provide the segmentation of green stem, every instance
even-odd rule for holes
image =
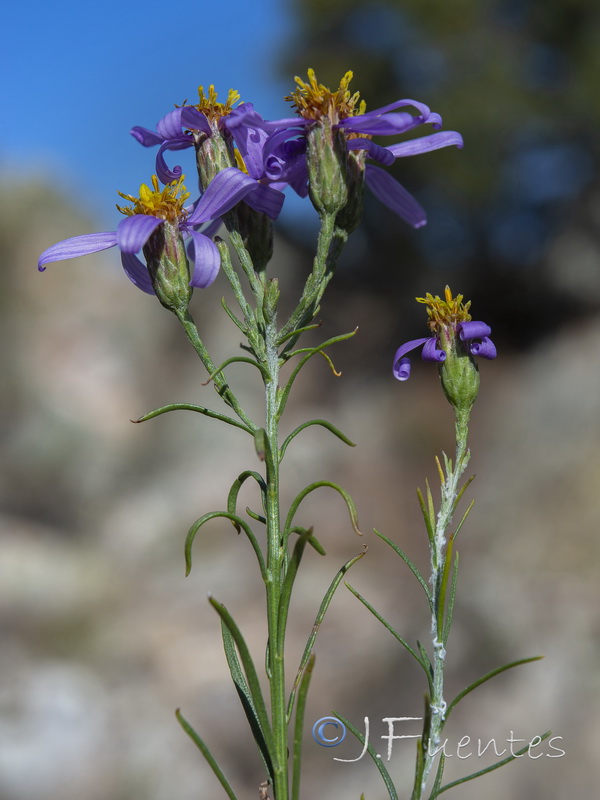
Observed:
[[[446,612],[445,605],[447,581],[451,564],[446,562],[452,558],[451,549],[448,545],[448,531],[457,502],[459,482],[467,466],[470,455],[467,447],[469,412],[456,410],[455,426],[456,442],[455,464],[444,456],[446,473],[441,486],[441,500],[433,535],[430,540],[431,548],[431,585],[432,597],[431,632],[433,652],[432,665],[431,695],[428,700],[427,724],[424,729],[422,744],[422,760],[418,768],[420,773],[415,784],[411,800],[420,800],[424,797],[427,780],[431,770],[436,752],[440,746],[441,734],[447,717],[447,704],[444,698],[444,673],[446,653],[444,631]]]
[[[285,630],[279,630],[279,616],[282,587],[284,576],[285,551],[282,539],[279,502],[279,468],[280,462],[279,449],[278,380],[280,364],[277,346],[277,329],[273,320],[266,326],[265,339],[267,367],[269,378],[265,380],[266,417],[265,426],[265,444],[266,486],[265,509],[267,528],[267,554],[266,577],[267,613],[269,644],[269,662],[271,693],[271,721],[275,748],[274,769],[274,800],[287,800],[289,794],[288,771],[288,725],[286,712],[285,669],[284,655]]]
[[[191,315],[187,309],[183,312],[177,313],[178,318],[183,327],[188,338],[210,375],[216,372],[216,368],[199,335],[197,328]],[[240,419],[252,430],[256,430],[256,426],[252,420],[245,414],[222,373],[218,372],[214,375],[213,382],[218,393],[226,404],[230,406]]]
[[[309,324],[316,314],[321,299],[328,284],[334,273],[337,260],[348,237],[348,233],[335,225],[335,215],[322,214],[321,219],[321,225],[318,238],[317,250],[313,264],[313,269],[305,284],[300,301],[287,322],[282,328],[280,334],[280,343],[284,338],[289,337],[283,355],[291,351],[299,336],[299,329]],[[298,332],[290,337],[294,330]]]

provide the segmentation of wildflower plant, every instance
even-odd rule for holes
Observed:
[[[118,192],[126,204],[116,207],[124,216],[115,231],[77,236],[49,247],[39,258],[40,271],[50,263],[118,246],[125,273],[135,285],[174,314],[203,365],[220,400],[219,410],[195,403],[172,403],[143,415],[139,423],[175,410],[187,410],[231,426],[253,440],[257,461],[237,471],[220,509],[205,512],[191,525],[185,543],[186,573],[190,572],[197,533],[214,519],[223,519],[249,541],[265,591],[267,633],[263,677],[240,628],[221,598],[208,598],[220,621],[223,644],[230,673],[264,766],[265,782],[256,789],[262,799],[299,800],[305,708],[313,668],[316,636],[334,594],[349,569],[366,554],[364,547],[336,571],[322,600],[299,663],[289,667],[286,658],[286,633],[293,586],[307,546],[325,556],[319,532],[303,512],[303,501],[319,488],[333,489],[344,503],[353,529],[359,535],[357,512],[349,492],[331,479],[316,480],[300,490],[286,510],[281,503],[284,458],[296,438],[312,425],[321,427],[349,446],[354,443],[327,419],[308,419],[283,437],[280,425],[297,377],[315,356],[323,356],[333,369],[328,349],[354,336],[354,330],[315,344],[298,344],[305,334],[320,327],[314,320],[344,244],[359,223],[365,186],[414,228],[426,224],[426,214],[417,201],[383,169],[397,159],[450,146],[463,147],[460,133],[441,131],[442,118],[420,102],[403,99],[368,113],[364,101],[348,88],[353,74],[348,71],[335,91],[319,83],[311,69],[307,81],[296,77],[296,88],[288,98],[298,115],[269,122],[232,90],[223,104],[212,87],[199,89],[199,103],[178,105],[159,120],[155,130],[137,126],[130,132],[144,148],[157,148],[151,184],[142,184],[138,196]],[[445,720],[457,701],[447,704],[444,697],[443,668],[456,586],[457,558],[453,544],[470,508],[450,536],[447,531],[466,486],[458,487],[469,460],[467,441],[468,420],[479,382],[474,356],[493,358],[496,354],[486,324],[472,321],[466,304],[446,291],[445,300],[426,295],[431,336],[404,344],[395,355],[394,376],[405,381],[411,372],[407,353],[422,345],[424,359],[438,362],[443,389],[456,414],[457,453],[454,462],[446,457],[438,465],[443,496],[436,516],[431,490],[419,496],[431,549],[431,577],[429,585],[408,558],[386,537],[378,533],[406,562],[423,587],[431,611],[432,657],[421,645],[414,650],[367,604],[419,663],[427,675],[426,721],[418,754],[413,800],[422,798],[432,763],[430,743],[438,742]],[[279,281],[267,271],[273,248],[272,226],[281,211],[285,189],[309,198],[319,215],[320,227],[313,263],[298,299],[288,300],[289,316],[281,318]],[[226,314],[243,338],[242,351],[215,365],[189,309],[193,289],[209,290],[221,268],[231,288],[236,306],[221,301]],[[252,367],[263,388],[264,412],[259,420],[250,415],[230,384],[229,373],[239,366]],[[205,740],[177,710],[177,719],[202,753],[229,798],[239,797]],[[200,193],[191,203],[181,165],[169,165],[165,157],[187,150],[194,152]],[[405,141],[379,145],[372,137],[395,137],[429,124],[435,132]],[[258,506],[240,510],[239,495],[245,483],[255,487]],[[431,798],[439,793],[443,766],[441,761]],[[397,797],[390,779],[379,761],[391,798]],[[227,231],[227,240],[215,235],[220,225]]]

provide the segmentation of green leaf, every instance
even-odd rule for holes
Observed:
[[[281,461],[289,444],[301,431],[313,425],[318,425],[324,427],[345,443],[353,447],[357,445],[347,437],[336,427],[331,423],[322,419],[314,419],[306,422],[299,426],[287,436],[280,448],[279,457]]]
[[[430,543],[433,543],[435,532],[434,528],[435,524],[435,520],[430,518],[429,511],[425,503],[421,490],[418,487],[417,494],[419,502],[426,528],[427,533]]]
[[[291,597],[293,586],[307,541],[312,535],[312,529],[309,529],[299,536],[297,540],[282,583],[278,614],[278,641],[282,650],[284,640]]]
[[[349,512],[352,525],[356,533],[362,536],[362,534],[358,527],[357,513],[355,505],[349,493],[335,483],[328,481],[318,481],[304,488],[296,497],[290,507],[284,529],[289,535],[294,517],[301,502],[305,499],[308,494],[321,487],[328,487],[333,489],[339,493],[345,502]]]
[[[400,643],[413,657],[424,670],[429,681],[431,682],[430,672],[428,666],[410,645],[406,641],[375,609],[357,590],[353,588],[350,584],[346,583],[346,586],[354,595],[384,626]]]
[[[308,331],[317,329],[321,327],[321,323],[314,323],[291,331],[286,334],[277,340],[277,346],[280,346],[293,337],[298,337],[303,333]]]
[[[293,686],[289,698],[287,711],[288,719],[290,719],[295,698],[302,676],[310,658],[316,637],[321,624],[335,592],[343,577],[349,569],[367,553],[366,546],[363,552],[352,558],[348,561],[339,569],[331,583],[323,598],[307,641]]]
[[[194,540],[197,533],[202,526],[207,522],[216,518],[225,518],[230,520],[239,534],[240,527],[245,532],[256,554],[263,579],[266,577],[266,569],[261,549],[255,536],[248,523],[237,515],[227,511],[214,511],[205,514],[197,520],[191,527],[187,535],[185,545],[186,576],[190,575],[192,564],[192,558],[191,553]]]
[[[304,348],[287,354],[286,360],[295,355],[306,353],[294,369],[283,390],[280,397],[277,413],[277,418],[280,418],[286,406],[292,386],[301,370],[304,366],[312,357],[328,347],[339,342],[346,340],[355,335],[358,329],[354,331],[334,337],[313,348]]]
[[[233,637],[222,619],[221,624],[224,649],[231,676],[237,691],[253,735],[269,777],[273,780],[273,766],[266,742],[251,695],[240,665]]]
[[[475,474],[469,478],[461,488],[458,493],[452,507],[451,515],[453,515],[464,493],[468,487],[475,478]]]
[[[430,800],[434,800],[442,793],[450,789],[484,775],[497,769],[513,761],[517,758],[524,755],[528,750],[530,745],[525,746],[510,756],[494,764],[476,772],[447,784],[440,789],[435,795],[431,795]],[[552,734],[550,730],[539,736],[540,743],[546,739]]]
[[[442,633],[442,643],[443,641],[444,621],[445,613],[446,593],[449,575],[452,562],[452,555],[454,538],[452,535],[448,537],[447,546],[440,583],[437,607],[437,630]]]
[[[448,706],[446,712],[446,721],[451,712],[462,699],[471,692],[478,687],[495,676],[507,670],[523,664],[529,663],[543,659],[543,656],[537,656],[518,660],[499,667],[493,670],[469,685],[456,696]]]
[[[235,356],[227,359],[209,375],[206,381],[204,381],[202,385],[206,385],[212,381],[219,373],[223,372],[226,367],[234,363],[246,363],[256,367],[261,373],[266,381],[270,381],[271,377],[267,368],[254,359],[252,358],[241,356]]]
[[[426,595],[430,609],[430,611],[433,611],[433,600],[428,585],[420,572],[416,566],[400,547],[393,542],[387,537],[376,529],[374,529],[374,533],[394,550],[406,564],[417,579],[422,587]]]
[[[468,515],[474,506],[475,504],[475,500],[472,500],[465,512],[453,535],[455,539],[467,518]]]
[[[459,561],[459,554],[457,551],[454,558],[454,564],[452,574],[451,583],[446,615],[442,637],[443,644],[446,645],[450,631],[453,616],[456,592]]]
[[[264,511],[266,499],[266,484],[262,476],[257,472],[250,470],[246,470],[239,475],[232,485],[228,495],[227,506],[227,511],[232,514],[237,514],[237,502],[239,493],[244,482],[249,478],[253,478],[259,486],[261,493],[261,497]],[[239,534],[241,528],[237,527]]]
[[[175,713],[177,719],[184,730],[196,745],[201,752],[205,759],[227,794],[230,800],[237,800],[237,797],[231,786],[225,777],[221,769],[205,743],[197,733],[182,715],[180,709],[177,709]]]
[[[391,800],[398,800],[398,796],[392,779],[384,765],[382,759],[378,755],[370,742],[367,745],[367,751],[379,771],[384,782]],[[334,711],[333,713],[351,732],[361,743],[364,747],[365,741],[365,737],[357,728],[338,712]]]
[[[433,787],[432,788],[432,792],[430,795],[429,800],[433,800],[439,793],[444,770],[445,766],[446,758],[445,754],[443,752],[440,754],[440,758]]]
[[[292,765],[292,787],[291,800],[299,800],[299,795],[301,772],[301,765],[302,745],[306,704],[309,686],[314,665],[315,657],[312,653],[303,672],[299,687],[296,708],[294,731],[293,756]]]
[[[237,625],[224,605],[209,595],[209,601],[230,633],[238,652],[244,672],[247,687],[265,743],[265,747],[271,758],[271,763],[275,763],[274,755],[276,752],[273,741],[272,733],[262,692],[254,664],[247,645]]]
[[[187,410],[194,411],[208,417],[217,419],[221,421],[239,428],[253,436],[253,430],[247,425],[224,414],[220,413],[208,408],[193,404],[183,403],[175,403],[161,407],[150,412],[135,420],[130,420],[135,423],[140,423],[174,410]]]

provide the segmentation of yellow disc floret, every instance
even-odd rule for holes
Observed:
[[[296,109],[298,114],[304,118],[318,120],[324,117],[328,117],[333,125],[348,117],[365,113],[366,105],[360,98],[359,92],[352,94],[348,87],[353,77],[353,73],[349,70],[340,81],[339,87],[336,91],[332,91],[327,87],[318,83],[313,68],[307,70],[308,78],[308,83],[296,75],[295,80],[298,87],[284,99],[291,102]]]
[[[185,175],[161,188],[160,188],[157,175],[152,175],[152,189],[145,184],[140,185],[140,194],[137,198],[133,196],[118,192],[121,197],[133,204],[130,208],[117,205],[117,209],[123,214],[129,216],[140,214],[157,217],[176,223],[185,217],[184,204],[190,196],[183,183]]]
[[[463,304],[463,295],[460,294],[453,298],[450,288],[445,286],[444,300],[438,296],[427,293],[425,297],[416,297],[417,302],[427,305],[428,324],[432,332],[436,332],[440,326],[450,326],[455,327],[458,323],[472,320],[469,311],[471,300]]]
[[[199,103],[194,107],[199,111],[203,113],[212,123],[214,121],[218,122],[221,118],[230,114],[234,106],[240,99],[240,94],[235,90],[229,89],[227,100],[224,104],[217,101],[217,93],[212,83],[208,89],[208,95],[205,95],[203,86],[198,87]]]

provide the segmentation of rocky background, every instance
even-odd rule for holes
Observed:
[[[500,358],[481,364],[482,384],[471,431],[474,510],[460,535],[461,570],[447,676],[449,697],[498,664],[537,654],[546,658],[501,675],[466,698],[449,725],[449,778],[475,771],[494,759],[457,757],[456,746],[463,736],[506,744],[551,729],[565,755],[548,747],[453,793],[462,800],[552,800],[597,796],[597,749],[600,742],[600,492],[600,220],[598,62],[600,11],[594,0],[458,0],[448,4],[434,0],[294,0],[297,39],[285,45],[284,74],[302,74],[312,65],[323,82],[334,83],[350,67],[370,109],[404,96],[425,100],[465,137],[464,151],[447,150],[397,164],[394,173],[426,205],[429,227],[413,233],[373,200],[367,200],[363,224],[353,237],[323,305],[318,340],[359,327],[356,337],[330,351],[341,378],[316,359],[302,376],[284,419],[285,433],[310,417],[327,417],[358,444],[354,450],[313,427],[294,440],[283,466],[288,501],[310,480],[334,478],[354,496],[364,537],[356,537],[339,496],[326,490],[303,503],[302,524],[313,524],[328,556],[307,551],[291,612],[289,664],[300,656],[323,593],[340,565],[368,545],[368,552],[347,578],[408,639],[426,639],[429,627],[422,591],[401,561],[370,531],[375,527],[393,539],[426,571],[426,541],[414,490],[437,477],[433,456],[452,447],[452,416],[432,367],[417,361],[406,385],[391,379],[391,356],[400,342],[423,335],[423,310],[412,298],[450,286],[472,298],[476,316],[490,322]],[[207,510],[223,507],[229,486],[242,469],[258,467],[253,448],[241,433],[183,411],[135,426],[130,420],[171,401],[219,404],[175,319],[124,279],[114,251],[53,265],[42,276],[34,269],[40,251],[60,239],[105,227],[22,166],[0,176],[0,321],[2,384],[0,407],[0,800],[195,800],[220,796],[220,787],[173,716],[177,706],[209,743],[242,798],[256,798],[263,776],[225,666],[218,621],[205,597],[210,590],[230,607],[260,663],[264,647],[263,600],[252,551],[227,523],[214,521],[195,540],[193,574],[184,579],[183,543],[189,525]],[[364,717],[385,755],[385,717],[420,716],[424,686],[413,661],[342,585],[322,626],[306,719],[311,722],[338,710],[361,727]],[[385,798],[385,790],[371,762],[334,762],[359,756],[359,747],[348,738],[339,748],[320,748],[306,732],[303,798]],[[280,226],[272,269],[292,297],[310,266],[312,219],[304,213]],[[224,279],[193,298],[194,315],[216,363],[237,351],[239,337],[220,307]],[[396,740],[389,769],[407,797],[412,769],[413,743]],[[230,377],[252,413],[260,413],[259,385],[253,372],[238,365]],[[189,85],[220,80],[213,74],[192,77]],[[415,733],[407,722],[396,733]],[[243,502],[257,503],[249,489]]]
[[[33,182],[13,188],[0,213],[5,278],[2,300],[2,498],[0,578],[0,797],[4,800],[184,800],[218,795],[219,787],[172,714],[177,706],[207,739],[243,798],[256,798],[262,774],[227,675],[216,616],[205,599],[209,590],[229,605],[260,661],[264,638],[261,589],[249,544],[217,520],[196,538],[192,576],[184,579],[183,544],[188,525],[204,511],[223,506],[229,484],[242,469],[257,467],[251,445],[234,430],[182,411],[136,426],[129,421],[171,400],[216,404],[194,354],[169,314],[123,279],[114,252],[51,266],[42,276],[35,269],[36,256],[48,242],[95,226],[43,186]],[[510,735],[529,739],[551,727],[566,756],[524,759],[456,792],[463,798],[558,798],[594,795],[595,750],[598,739],[598,610],[600,438],[599,319],[592,315],[519,352],[501,352],[499,360],[481,365],[482,390],[474,412],[472,438],[475,508],[461,535],[461,577],[449,658],[449,695],[502,662],[542,653],[546,659],[508,673],[469,696],[448,730],[451,744],[466,735],[505,744]],[[371,532],[374,526],[395,540],[426,570],[425,540],[414,491],[427,477],[435,485],[434,454],[451,447],[452,417],[433,369],[417,361],[409,384],[397,384],[369,358],[369,340],[389,337],[387,363],[397,343],[386,304],[339,292],[323,306],[321,336],[360,326],[356,337],[330,353],[343,376],[335,378],[323,360],[308,368],[285,420],[286,431],[308,417],[328,417],[358,443],[354,450],[311,429],[296,440],[284,462],[288,499],[310,480],[334,477],[354,495],[365,539],[355,536],[338,496],[325,490],[305,503],[302,522],[314,525],[328,555],[307,554],[293,605],[290,627],[290,665],[299,657],[322,594],[339,566],[368,543],[368,555],[349,573],[349,581],[411,641],[427,637],[428,623],[422,592],[406,568]],[[383,717],[420,716],[424,685],[414,665],[394,640],[342,585],[323,625],[307,718],[310,722],[338,710],[359,724],[368,715],[373,740],[388,732]],[[360,749],[349,739],[336,749],[320,748],[307,734],[304,797],[385,796],[370,762],[338,763],[332,757],[355,758]],[[216,361],[238,348],[236,333],[219,306],[226,283],[220,279],[209,291],[194,296],[194,312]],[[307,263],[282,239],[272,269],[293,287]],[[410,742],[395,742],[390,769],[400,785],[409,786],[413,748]],[[231,377],[254,411],[260,407],[258,381],[241,366]],[[475,756],[448,763],[449,777],[477,770],[485,762]],[[411,296],[397,297],[398,307],[410,308]],[[478,306],[476,315],[489,319],[487,308]],[[490,321],[501,330],[509,317]]]

